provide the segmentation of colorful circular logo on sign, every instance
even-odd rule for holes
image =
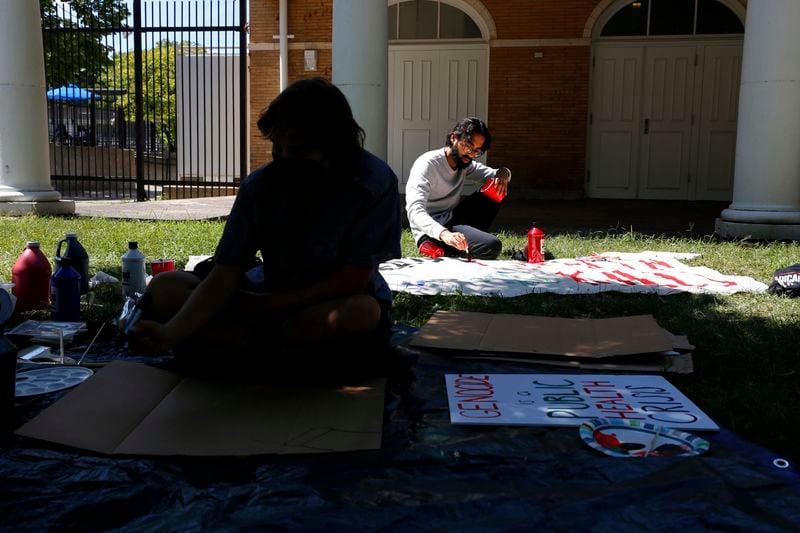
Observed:
[[[690,456],[702,454],[710,448],[709,442],[689,433],[637,420],[600,418],[584,422],[578,430],[582,440],[591,447],[613,457],[641,457]]]

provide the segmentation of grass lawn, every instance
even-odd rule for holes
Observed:
[[[694,346],[694,374],[686,375],[669,374],[665,376],[721,425],[800,464],[800,425],[796,424],[800,417],[800,300],[766,294],[740,294],[721,296],[682,294],[666,296],[611,293],[562,296],[543,294],[506,298],[396,295],[393,317],[398,323],[420,326],[438,309],[507,313],[578,318],[595,318],[652,314],[661,326],[674,333],[687,336]],[[190,255],[212,254],[223,227],[223,222],[189,221],[139,222],[92,218],[33,217],[0,218],[0,281],[10,281],[12,265],[28,240],[40,240],[43,252],[52,260],[58,240],[68,231],[75,231],[90,256],[90,274],[99,270],[120,278],[121,258],[129,240],[136,240],[147,258],[173,257],[181,268]],[[713,268],[725,274],[749,276],[768,285],[775,270],[800,261],[800,246],[796,243],[756,243],[657,237],[630,232],[610,234],[547,236],[546,247],[557,257],[573,257],[608,251],[637,252],[648,250],[701,253],[700,257],[686,263]],[[94,327],[117,314],[121,301],[120,286],[100,286],[83,316]],[[506,250],[525,247],[524,234],[500,233]],[[417,255],[408,229],[403,234],[403,255]],[[38,312],[12,318],[12,325],[26,318],[47,318],[47,313]]]

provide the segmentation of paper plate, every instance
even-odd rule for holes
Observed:
[[[579,429],[579,433],[583,441],[591,447],[613,457],[680,456],[690,456],[702,454],[710,448],[709,442],[689,433],[637,420],[619,419],[593,419],[582,424]]]
[[[81,383],[93,374],[92,369],[76,366],[54,366],[21,372],[16,375],[15,397],[29,397],[58,391],[70,388]]]

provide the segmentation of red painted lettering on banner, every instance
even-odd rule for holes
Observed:
[[[627,411],[606,411],[607,415],[605,416],[608,418],[631,419],[638,420],[642,420],[646,418],[639,415],[629,415]]]
[[[619,398],[621,399],[613,399],[595,398],[602,400],[604,404],[627,404],[627,400],[622,397]]]
[[[584,387],[612,387],[613,389],[614,385],[611,382],[607,381],[598,381],[594,380],[596,381],[585,381],[581,382]]]
[[[489,376],[481,376],[483,377],[464,375],[458,375],[454,381],[454,387],[456,395],[485,395],[494,396],[494,388],[489,380]]]
[[[591,283],[590,281],[585,279],[581,277],[582,272],[578,270],[571,274],[567,272],[560,271],[556,272],[556,276],[557,275],[570,278],[580,283]]]
[[[663,261],[655,260],[647,260],[643,259],[638,261],[653,270],[658,270],[662,268],[671,268],[671,265]]]
[[[464,401],[476,402],[483,401],[493,401],[494,399],[493,394],[486,394],[482,393],[478,394],[473,394],[469,391],[456,391],[455,395]]]
[[[495,418],[501,416],[501,411],[495,400],[495,390],[488,375],[481,376],[459,375],[454,379],[454,393],[459,401],[457,405],[460,415],[469,418]]]
[[[595,394],[593,394],[587,390],[586,392],[593,398],[597,400],[603,400],[613,398],[625,398],[621,393],[613,391],[599,391]],[[600,393],[606,396],[599,396]],[[585,390],[587,389],[582,389]]]
[[[599,394],[614,394],[619,395],[615,388],[609,389],[604,387],[600,388],[588,387],[584,387],[584,391],[588,394],[592,395]],[[622,397],[620,396],[614,396],[617,397]]]
[[[459,402],[457,405],[458,408],[462,410],[488,411],[499,411],[499,407],[495,402],[490,402],[483,404],[479,403],[467,404],[463,402]]]
[[[502,416],[502,413],[498,410],[495,411],[491,410],[478,411],[468,410],[459,410],[459,415],[465,418],[483,419],[490,418],[496,418]]]
[[[605,271],[601,273],[611,280],[617,282],[622,283],[628,285],[633,284],[629,281],[622,279],[614,273],[609,271]]]
[[[605,267],[598,264],[598,261],[584,260],[578,260],[580,264],[581,264],[587,268],[595,269],[599,269],[601,270]],[[600,261],[603,262],[605,261]]]
[[[615,273],[628,279],[635,283],[639,283],[643,285],[658,285],[654,281],[644,278],[637,277],[631,274],[617,270],[614,270]]]
[[[612,411],[635,411],[635,408],[629,404],[616,405],[605,403],[598,403],[595,404],[598,409],[605,412]]]
[[[716,280],[707,276],[702,275],[698,275],[698,277],[701,277],[709,280],[709,281],[729,287],[735,286],[738,284],[734,281],[733,281]]]
[[[697,285],[693,285],[685,282],[677,278],[677,277],[665,274],[659,272],[654,274],[656,276],[672,281],[678,285],[687,287],[692,286],[704,287],[706,284]],[[675,286],[668,284],[664,286],[671,287]]]

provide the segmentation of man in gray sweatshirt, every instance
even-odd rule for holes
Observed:
[[[457,257],[464,256],[485,259],[495,259],[501,254],[501,240],[487,231],[500,208],[507,193],[512,172],[506,167],[492,168],[474,160],[490,148],[491,136],[487,126],[482,120],[469,116],[459,122],[447,136],[446,145],[442,148],[424,153],[415,162],[411,169],[406,187],[406,209],[411,230],[416,243],[424,254],[435,256],[442,255]],[[462,190],[466,179],[479,182],[494,181],[489,184],[494,187],[496,201],[477,190],[471,195],[462,197]]]

